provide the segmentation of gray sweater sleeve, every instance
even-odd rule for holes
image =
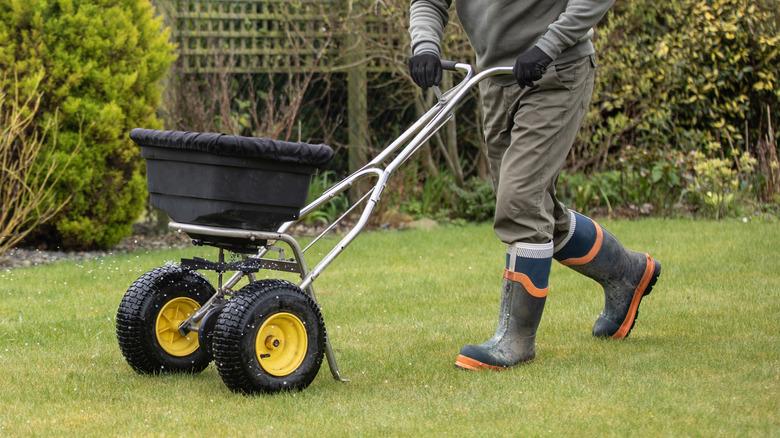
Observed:
[[[536,45],[554,60],[559,56],[561,52],[579,42],[603,17],[613,4],[615,0],[569,0],[565,11],[548,28],[547,32],[537,41]]]
[[[410,8],[410,26],[409,30],[411,38],[412,53],[416,55],[424,52],[432,52],[440,56],[441,54],[441,42],[444,31],[449,19],[449,8],[451,4],[451,0],[412,0]]]

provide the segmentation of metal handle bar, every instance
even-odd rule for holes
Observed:
[[[443,70],[453,71],[457,71],[457,62],[455,61],[445,60],[441,60],[441,65]]]
[[[350,244],[366,225],[376,205],[379,201],[382,193],[391,174],[413,154],[436,132],[441,129],[473,87],[486,78],[501,75],[512,74],[512,67],[500,67],[488,69],[475,75],[473,67],[468,64],[456,63],[451,68],[465,72],[466,76],[461,83],[446,92],[438,103],[400,137],[357,173],[366,171],[370,168],[378,170],[378,177],[364,210],[356,224],[340,241],[309,273],[302,281],[300,287],[306,289],[339,254]],[[394,150],[399,148],[403,143],[407,144],[383,170],[378,167]],[[413,137],[411,141],[405,142],[409,137]],[[304,209],[310,211],[309,206]]]

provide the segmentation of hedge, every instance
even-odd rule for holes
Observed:
[[[146,195],[142,164],[137,151],[126,135],[136,126],[160,127],[155,112],[161,101],[161,81],[174,59],[174,48],[168,41],[168,33],[148,0],[6,0],[0,3],[0,72],[0,87],[6,90],[15,75],[23,82],[43,72],[44,78],[40,88],[43,94],[39,127],[56,117],[57,135],[50,138],[46,153],[64,157],[76,154],[60,181],[58,190],[62,196],[73,195],[66,210],[56,217],[49,229],[39,230],[38,238],[71,247],[109,247],[131,232],[131,226],[144,209]]]

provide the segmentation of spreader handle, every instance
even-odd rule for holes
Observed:
[[[441,63],[442,69],[450,71],[457,71],[456,66],[457,62],[455,61],[445,60],[441,60]]]

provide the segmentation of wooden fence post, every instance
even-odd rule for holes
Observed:
[[[348,11],[346,24],[347,28],[344,47],[346,64],[351,66],[348,70],[347,76],[348,100],[348,130],[349,134],[348,157],[349,172],[354,172],[366,163],[369,146],[369,129],[367,101],[368,86],[365,35],[365,11],[359,0],[347,0]],[[350,192],[350,197],[353,202],[362,194],[366,187],[364,183],[355,184]]]

